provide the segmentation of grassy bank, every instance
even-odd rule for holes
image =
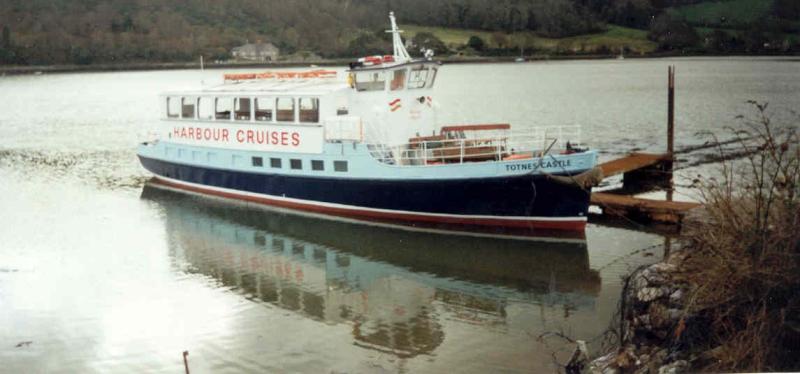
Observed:
[[[409,36],[422,32],[431,33],[440,39],[453,50],[457,50],[462,46],[466,45],[471,36],[476,36],[484,40],[489,48],[524,48],[527,54],[567,54],[607,52],[611,51],[617,53],[624,48],[632,53],[640,55],[655,52],[657,44],[647,39],[647,31],[612,25],[608,25],[605,31],[598,33],[562,38],[550,38],[542,37],[533,32],[516,32],[496,37],[497,33],[479,30],[460,29],[409,25],[403,27]],[[501,40],[505,45],[498,44]]]

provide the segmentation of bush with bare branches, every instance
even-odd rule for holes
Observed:
[[[711,371],[767,371],[800,370],[800,265],[800,137],[796,125],[782,126],[771,123],[766,104],[751,102],[756,112],[755,117],[740,117],[743,127],[734,131],[735,138],[745,150],[743,158],[729,159],[720,146],[721,172],[718,177],[700,177],[695,181],[705,206],[705,218],[687,229],[688,245],[681,278],[693,286],[687,298],[685,314],[700,317],[692,319],[702,326],[688,326],[696,330],[708,331],[700,341],[692,342],[691,351],[704,352],[693,364],[695,369]]]

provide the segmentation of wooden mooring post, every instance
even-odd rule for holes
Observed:
[[[623,174],[623,185],[621,189],[609,192],[592,193],[591,202],[601,207],[605,215],[643,219],[657,222],[680,223],[684,215],[690,210],[701,205],[689,202],[673,202],[674,187],[673,170],[674,158],[675,66],[668,66],[668,107],[667,130],[667,152],[663,154],[633,153],[627,156],[604,163],[599,165],[605,176]],[[667,201],[636,198],[631,195],[651,191],[658,189],[666,189]]]
[[[667,190],[667,201],[673,201],[674,183],[673,173],[674,153],[674,115],[675,93],[675,66],[668,66],[668,112],[667,135],[667,154],[670,158],[668,174],[669,172],[669,180]]]

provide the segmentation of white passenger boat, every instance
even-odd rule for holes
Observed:
[[[158,139],[141,144],[137,152],[143,166],[163,184],[178,189],[314,213],[362,220],[427,225],[580,230],[584,229],[591,188],[584,178],[596,165],[597,153],[572,146],[579,143],[580,130],[576,127],[527,128],[521,132],[504,123],[442,125],[436,124],[435,86],[443,65],[429,58],[412,59],[404,47],[393,14],[390,14],[394,48],[393,55],[360,58],[343,75],[335,71],[271,72],[225,75],[224,84],[196,91],[169,92],[162,95],[163,130]]]

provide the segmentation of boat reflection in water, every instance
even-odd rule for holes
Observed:
[[[585,240],[550,241],[510,240],[415,232],[314,218],[242,205],[235,205],[168,190],[150,181],[144,188],[141,198],[158,203],[164,211],[170,256],[180,271],[212,277],[226,287],[235,289],[253,301],[264,302],[309,318],[331,324],[346,323],[351,325],[356,345],[404,358],[432,352],[444,339],[442,318],[474,325],[505,326],[511,323],[507,308],[515,304],[562,306],[566,309],[593,308],[601,284],[599,274],[590,268]]]

